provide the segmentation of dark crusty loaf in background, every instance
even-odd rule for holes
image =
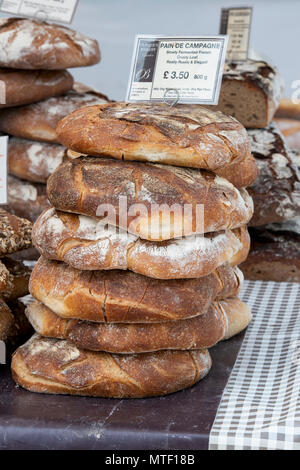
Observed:
[[[35,334],[28,342],[17,350],[13,357],[12,364],[13,379],[20,385],[29,390],[42,393],[55,393],[120,398],[140,398],[150,396],[166,395],[193,385],[201,379],[208,373],[211,366],[211,359],[207,350],[187,351],[160,351],[152,353],[122,355],[118,355],[101,352],[95,352],[79,349],[68,341],[43,338]]]
[[[174,280],[157,280],[128,271],[80,271],[62,263],[41,257],[34,267],[30,281],[30,291],[34,298],[42,302],[61,317],[108,323],[149,323],[184,319],[204,314],[213,300],[237,296],[243,283],[243,277],[241,271],[226,264],[221,266],[208,276],[202,278]]]
[[[247,259],[241,266],[246,279],[255,280],[264,280],[280,282],[300,282],[300,218],[286,222],[258,228],[251,228],[251,250]]]
[[[18,216],[22,216],[31,221],[34,222],[44,210],[50,205],[48,199],[45,184],[31,183],[9,175],[8,180],[8,210],[12,213]]]
[[[73,78],[69,72],[65,71],[47,71],[43,70],[33,71],[26,70],[2,69],[0,67],[0,82],[4,83],[5,89],[5,103],[0,103],[0,108],[3,108],[28,104],[49,98],[49,97],[62,94],[67,92],[73,87]]]
[[[283,92],[283,82],[280,75],[275,67],[263,61],[249,60],[242,63],[228,63],[225,65],[221,88],[218,105],[211,108],[217,109],[226,114],[233,116],[247,128],[263,128],[267,126],[272,119],[277,108]]]
[[[75,268],[84,270],[113,269],[131,270],[149,277],[164,279],[174,279],[200,277],[205,276],[227,261],[232,265],[237,265],[244,261],[248,253],[250,244],[248,232],[245,226],[237,229],[200,235],[169,240],[164,242],[154,242],[143,240],[125,231],[119,231],[116,227],[102,225],[94,218],[56,211],[51,207],[39,217],[35,224],[33,232],[33,242],[40,253],[47,258],[65,262]]]
[[[213,171],[218,174],[218,170],[229,166],[234,162],[240,162],[247,158],[251,158],[250,144],[244,127],[233,118],[198,105],[179,105],[175,108],[171,108],[164,104],[136,104],[119,102],[90,107],[76,111],[62,120],[57,127],[58,138],[63,145],[77,152],[97,156],[107,156],[118,159],[147,161],[157,163],[199,168]],[[256,174],[248,174],[249,184],[254,181]],[[248,172],[252,171],[249,166]]]
[[[58,210],[92,216],[106,216],[107,223],[119,226],[144,239],[153,240],[165,240],[184,235],[212,232],[239,227],[248,223],[253,213],[253,202],[245,189],[238,190],[226,180],[209,172],[194,169],[138,162],[125,162],[104,158],[81,157],[81,158],[66,161],[48,178],[47,191],[50,202]],[[128,217],[123,221],[120,207],[120,197],[126,197]],[[113,213],[102,206],[105,212],[99,213],[100,204],[115,208]],[[193,209],[193,214],[183,210],[185,204],[189,204]],[[170,208],[175,206],[179,209],[170,218]],[[197,206],[203,205],[203,214],[196,211]],[[134,204],[137,211],[130,213]],[[144,212],[139,205],[143,204]]]
[[[54,97],[29,105],[13,108],[4,109],[0,111],[0,129],[5,133],[22,138],[45,142],[55,143],[59,143],[56,134],[56,126],[61,119],[77,109],[83,107],[108,102],[107,97],[96,91],[80,84],[75,83],[72,90],[63,95]]]
[[[65,155],[65,149],[62,145],[34,141],[15,137],[10,137],[8,144],[8,165],[9,173],[12,175],[25,180],[37,183],[46,183],[48,178],[62,162]]]
[[[77,320],[63,319],[39,302],[31,303],[26,310],[26,315],[37,333],[43,336],[69,340],[80,348],[96,351],[102,351],[120,354],[141,353],[163,350],[194,350],[212,347],[218,342],[242,331],[249,323],[251,319],[250,309],[236,297],[226,302],[213,302],[206,313],[187,320],[163,322],[164,323],[130,324],[122,323],[111,325],[103,323],[95,323]]]
[[[2,258],[0,264],[4,265],[9,273],[9,283],[10,287],[3,292],[2,293],[0,289],[0,296],[7,302],[13,301],[28,294],[28,289],[29,279],[31,271],[22,261],[15,260],[9,256]],[[0,271],[1,274],[1,268]]]
[[[288,149],[280,132],[273,122],[266,129],[256,130],[252,129],[247,131],[251,142],[252,151],[260,171],[258,179],[254,182],[248,190],[254,201],[254,215],[250,222],[250,226],[258,226],[276,222],[284,221],[300,215],[300,173],[294,161],[290,151]]]
[[[30,324],[25,314],[25,306],[22,302],[16,301],[11,302],[7,305],[0,297],[0,341],[4,341],[6,345],[10,346],[19,344],[20,340],[28,338],[28,334],[32,331]]]
[[[2,257],[20,250],[28,248],[31,246],[31,239],[32,225],[30,221],[23,219],[11,214],[4,210],[5,209],[0,208],[0,257]]]
[[[55,70],[93,65],[100,61],[100,51],[97,41],[71,29],[61,25],[52,24],[31,19],[19,18],[0,18],[0,67],[23,69],[30,70],[34,69]]]

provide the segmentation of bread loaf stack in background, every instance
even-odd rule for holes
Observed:
[[[247,129],[251,144],[251,150],[259,169],[259,177],[248,190],[254,201],[254,215],[250,223],[251,247],[250,253],[246,261],[241,267],[245,275],[246,279],[300,282],[300,233],[299,229],[300,205],[300,175],[295,156],[276,124],[281,124],[283,132],[287,136],[293,133],[294,124],[289,130],[286,126],[286,120],[272,120],[279,105],[283,90],[282,81],[275,67],[262,61],[249,60],[239,64],[226,64],[222,84],[219,102],[217,108],[224,112],[237,118]],[[283,116],[292,115],[292,107],[284,100],[276,115]],[[294,106],[294,119],[296,114]]]
[[[8,165],[10,175],[8,181],[8,208],[12,213],[34,221],[49,204],[46,193],[46,183],[48,175],[63,161],[65,150],[57,141],[55,130],[58,121],[74,110],[86,105],[106,102],[107,98],[95,91],[74,82],[71,74],[65,69],[92,65],[100,62],[100,53],[97,41],[63,26],[23,18],[1,18],[0,23],[0,82],[4,91],[0,106],[0,131],[11,136],[8,145]]]
[[[27,315],[36,332],[32,339],[16,351],[12,363],[13,376],[16,382],[31,391],[109,397],[140,397],[164,395],[192,386],[209,372],[211,361],[208,349],[221,340],[230,338],[246,327],[251,319],[249,308],[237,298],[243,282],[243,276],[237,265],[244,261],[249,251],[249,238],[246,226],[253,214],[253,202],[244,186],[252,184],[257,176],[257,168],[251,153],[249,139],[243,126],[233,118],[202,107],[181,105],[171,108],[164,104],[151,105],[141,104],[110,103],[77,110],[62,120],[56,129],[60,143],[69,149],[67,159],[48,177],[47,188],[51,208],[45,210],[35,223],[33,234],[34,243],[41,256],[31,275],[30,291],[35,300],[27,309]]]

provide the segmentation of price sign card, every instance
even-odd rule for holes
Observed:
[[[221,83],[227,44],[227,36],[183,37],[149,36],[137,35],[135,41],[130,77],[126,98],[128,102],[149,101],[163,101],[167,92],[171,90],[176,91],[180,103],[217,104]]]
[[[0,6],[0,10],[6,13],[29,17],[47,21],[56,21],[64,23],[71,23],[79,0],[3,0]]]
[[[244,7],[242,8],[226,8],[221,10],[220,34],[226,34],[229,36],[226,60],[230,61],[246,61],[248,58],[248,54],[250,33],[252,16],[252,7]]]
[[[3,204],[7,204],[7,151],[8,137],[6,136],[1,136],[0,139],[0,205]]]

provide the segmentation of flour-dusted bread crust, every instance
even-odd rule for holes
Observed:
[[[128,271],[115,270],[111,271],[80,271],[60,262],[48,260],[42,256],[33,269],[30,281],[30,291],[33,296],[52,310],[58,315],[65,318],[72,318],[97,322],[116,323],[141,323],[171,321],[194,317],[205,313],[213,300],[237,296],[243,284],[243,277],[239,268],[233,268],[226,264],[220,267],[213,273],[203,278],[172,280],[158,280]]]
[[[58,210],[91,216],[105,216],[107,223],[118,226],[143,239],[155,241],[167,240],[177,237],[236,228],[248,223],[253,213],[253,203],[245,189],[238,190],[228,181],[207,171],[163,165],[137,162],[124,162],[103,158],[80,157],[82,158],[65,161],[49,178],[47,186],[48,197],[52,205]],[[126,207],[120,205],[120,197],[126,199]],[[185,210],[185,205],[190,207],[194,211]]]
[[[4,87],[5,99],[5,103],[1,102],[0,105],[0,109],[10,107],[29,104],[68,92],[73,87],[73,78],[70,73],[64,70],[62,71],[55,71],[37,70],[39,71],[24,70],[4,69],[0,68],[0,81]]]
[[[139,398],[153,396],[166,395],[190,387],[204,377],[209,372],[211,365],[211,359],[208,350],[186,351],[160,351],[152,353],[122,355],[118,355],[101,352],[95,352],[79,349],[68,341],[43,338],[35,334],[28,342],[17,350],[13,357],[12,364],[13,379],[20,385],[33,392],[67,394],[100,397],[125,398]]]
[[[8,207],[9,211],[18,216],[22,216],[31,221],[34,222],[45,209],[50,206],[47,195],[45,184],[31,183],[9,175],[8,180]]]
[[[45,184],[48,178],[63,161],[66,151],[64,147],[58,144],[45,143],[14,137],[10,137],[8,144],[8,165],[9,173],[12,175],[30,182],[41,183]]]
[[[249,60],[242,63],[228,63],[225,65],[218,105],[209,108],[219,110],[226,114],[233,116],[247,128],[264,128],[270,123],[279,104],[283,91],[283,81],[277,69],[273,66],[263,61]]]
[[[33,231],[33,241],[40,254],[49,259],[63,261],[76,269],[89,270],[109,270],[113,269],[130,270],[149,277],[164,279],[173,279],[202,277],[207,275],[226,262],[230,262],[231,265],[237,265],[245,259],[248,253],[250,244],[248,232],[246,227],[220,232],[188,237],[161,242],[150,242],[123,231],[118,231],[115,227],[102,225],[96,220],[86,216],[81,216],[60,212],[51,207],[43,213],[36,222]]]
[[[275,124],[271,123],[266,129],[252,130],[248,130],[253,154],[255,158],[260,171],[259,177],[252,186],[248,189],[254,201],[254,215],[250,222],[250,226],[259,226],[271,223],[284,221],[300,215],[300,173],[286,144],[283,137]]]
[[[5,209],[0,208],[0,257],[31,247],[31,239],[32,225],[30,221],[18,217],[9,213]]]
[[[60,339],[67,339],[78,347],[89,350],[109,352],[119,354],[142,353],[163,350],[194,350],[212,347],[221,340],[232,336],[238,333],[247,326],[251,318],[250,309],[236,297],[227,301],[213,302],[206,313],[193,318],[179,321],[172,321],[160,323],[150,323],[130,324],[122,323],[114,324],[96,323],[77,320],[64,319],[58,316],[48,308],[39,302],[34,302],[27,307],[26,314],[31,324],[37,333],[43,336]]]
[[[62,120],[57,127],[57,132],[60,142],[67,147],[80,153],[93,155],[98,157],[107,156],[124,160],[137,160],[210,170],[216,173],[222,168],[231,164],[236,161],[242,161],[251,155],[250,146],[246,132],[242,125],[233,118],[198,105],[181,105],[171,108],[164,104],[136,104],[120,102],[103,105],[93,106],[76,111]]]
[[[56,133],[56,126],[61,119],[75,110],[83,107],[108,102],[107,97],[96,91],[80,84],[75,83],[73,89],[63,95],[54,97],[29,105],[0,110],[0,130],[13,136],[41,142],[59,143]]]
[[[0,67],[13,68],[29,70],[39,69],[50,70],[57,70],[75,67],[82,67],[97,64],[100,60],[100,53],[99,46],[97,41],[88,37],[65,26],[42,22],[31,19],[19,18],[0,18]]]
[[[0,296],[2,296],[6,302],[10,302],[15,300],[28,294],[29,293],[28,289],[29,279],[31,271],[22,261],[17,261],[10,257],[1,258],[1,264],[5,266],[9,275],[9,284],[12,287],[3,292],[0,291]],[[0,267],[0,274],[1,272],[1,265]]]
[[[298,221],[298,231],[291,231],[290,227],[283,223],[281,229],[274,227],[251,228],[251,249],[248,258],[241,266],[246,279],[255,280],[273,281],[278,282],[300,282],[300,225]]]

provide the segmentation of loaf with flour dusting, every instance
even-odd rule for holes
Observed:
[[[46,183],[48,178],[63,161],[65,154],[65,148],[58,144],[45,143],[14,137],[10,137],[8,144],[8,165],[9,173],[12,175],[30,182],[41,183]]]
[[[260,171],[259,177],[248,190],[254,201],[254,215],[250,222],[250,226],[258,226],[276,222],[284,221],[300,215],[300,173],[286,144],[283,137],[275,124],[271,123],[266,129],[252,129],[247,131],[251,142],[252,151]]]
[[[81,216],[60,212],[51,207],[43,213],[36,222],[33,231],[33,241],[40,254],[49,259],[63,261],[76,269],[89,270],[108,270],[113,269],[130,270],[150,277],[162,279],[173,279],[202,277],[207,275],[226,262],[230,262],[231,265],[237,265],[247,258],[250,242],[246,226],[237,229],[188,237],[161,242],[152,242],[140,239],[134,235],[111,226],[106,227],[96,220],[86,216]]]
[[[60,262],[47,260],[41,256],[33,270],[30,281],[30,291],[32,296],[44,304],[61,317],[99,322],[116,323],[148,323],[180,320],[205,314],[212,301],[238,295],[243,283],[243,277],[241,271],[226,264],[218,268],[211,274],[202,278],[174,280],[158,280],[128,271],[113,270],[109,271],[80,271]]]
[[[57,132],[60,142],[65,146],[80,153],[92,155],[99,157],[108,156],[117,159],[147,161],[151,162],[210,170],[216,173],[234,162],[241,162],[247,158],[251,158],[251,152],[248,138],[244,127],[232,117],[205,108],[198,105],[179,105],[175,108],[171,108],[164,104],[137,104],[118,102],[85,108],[77,111],[65,117],[58,125]],[[249,185],[256,177],[256,170],[253,174],[248,173]]]
[[[158,241],[194,234],[212,232],[240,227],[248,223],[253,213],[253,202],[245,189],[238,190],[225,179],[203,170],[137,162],[123,162],[105,158],[100,159],[88,157],[83,157],[66,161],[48,178],[47,191],[50,202],[58,210],[91,216],[105,216],[107,223],[118,226],[143,239]],[[120,206],[120,198],[124,199],[126,207]],[[193,212],[186,210],[189,205]]]
[[[107,97],[96,91],[75,83],[73,89],[63,95],[54,97],[32,104],[15,108],[2,109],[0,112],[0,129],[5,133],[18,137],[42,142],[59,143],[56,133],[56,127],[59,121],[73,111],[82,107],[108,102]]]
[[[8,210],[15,215],[24,217],[30,221],[34,222],[45,209],[50,206],[47,195],[46,189],[46,185],[37,183],[28,182],[12,176],[8,176],[8,190],[7,194],[8,198]]]
[[[73,78],[70,73],[64,70],[62,71],[48,71],[42,70],[34,71],[24,70],[4,69],[0,68],[0,81],[2,88],[4,85],[4,98],[6,99],[0,101],[0,108],[3,108],[28,104],[49,98],[53,96],[62,94],[67,92],[73,87]]]
[[[194,350],[212,347],[218,342],[242,331],[249,323],[251,319],[250,308],[236,297],[225,302],[213,302],[206,313],[193,318],[179,321],[172,321],[160,323],[151,323],[129,324],[123,323],[115,324],[95,323],[77,320],[63,319],[39,302],[34,302],[27,307],[26,314],[35,331],[42,336],[68,340],[80,348],[96,351],[102,351],[119,354],[142,353],[163,350]]]
[[[43,338],[35,334],[28,342],[17,350],[12,359],[12,372],[14,380],[23,387],[33,392],[84,395],[98,397],[127,398],[139,398],[153,396],[166,395],[194,385],[209,372],[211,365],[211,359],[207,349],[194,351],[160,351],[152,353],[119,355],[102,352],[94,352],[80,349],[68,341]]]
[[[100,61],[100,52],[98,42],[90,38],[65,26],[38,21],[33,19],[17,18],[0,18],[0,67],[23,69],[30,70],[34,69],[55,70],[93,65]]]

